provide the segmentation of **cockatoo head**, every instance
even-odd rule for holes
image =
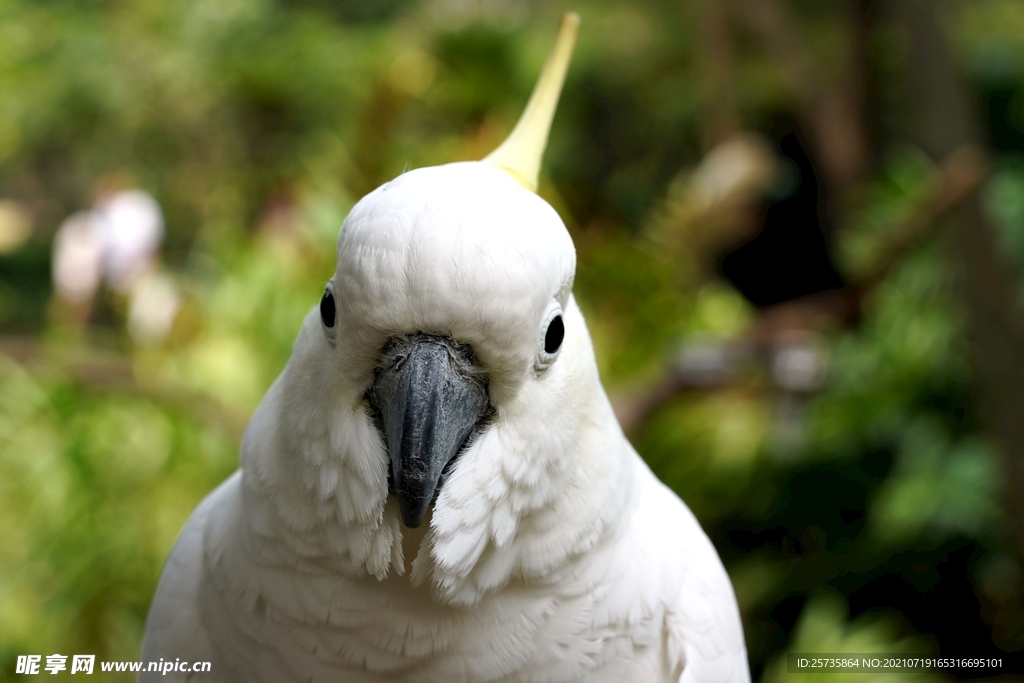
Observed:
[[[552,207],[488,162],[466,162],[411,171],[372,192],[355,206],[346,222],[339,242],[337,271],[327,288],[320,308],[324,330],[353,386],[365,388],[366,404],[387,445],[392,485],[406,526],[417,527],[462,449],[530,383],[543,383],[556,366],[565,334],[565,317],[575,266],[574,243]]]
[[[376,189],[357,203],[344,223],[339,240],[337,268],[324,293],[320,308],[322,330],[352,391],[353,404],[369,412],[387,448],[390,488],[398,499],[402,519],[407,527],[417,528],[456,465],[460,453],[492,423],[506,418],[535,385],[557,386],[558,362],[567,330],[566,315],[575,269],[575,249],[565,226],[552,207],[534,193],[543,148],[568,63],[578,19],[569,14],[525,114],[507,142],[483,161],[455,163],[411,171]],[[537,415],[538,430],[544,415]]]

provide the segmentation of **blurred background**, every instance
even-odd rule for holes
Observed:
[[[694,509],[722,556],[737,589],[755,681],[786,681],[784,652],[920,652],[1004,658],[1004,673],[1024,673],[1024,309],[1024,4],[1018,0],[580,0],[569,6],[532,0],[45,0],[0,0],[0,680],[13,680],[16,654],[95,653],[98,659],[135,659],[154,585],[177,533],[197,502],[236,467],[239,439],[248,417],[287,359],[298,327],[332,273],[338,227],[358,197],[407,169],[484,156],[502,140],[520,114],[565,8],[583,16],[580,40],[551,137],[540,191],[567,223],[578,248],[577,296],[589,322],[605,383],[629,437],[652,467]],[[960,670],[943,674],[817,676],[860,681],[969,679],[998,672]]]

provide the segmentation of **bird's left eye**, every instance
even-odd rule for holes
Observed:
[[[557,315],[551,320],[545,333],[544,346],[545,353],[554,354],[560,349],[564,336],[565,329],[561,314]]]
[[[561,309],[557,304],[553,303],[546,317],[545,322],[541,329],[541,347],[538,353],[535,368],[536,373],[544,372],[555,360],[561,348],[565,334],[565,328]]]
[[[320,311],[322,322],[326,327],[331,328],[335,325],[336,311],[336,307],[334,297],[330,289],[326,289],[320,303]]]

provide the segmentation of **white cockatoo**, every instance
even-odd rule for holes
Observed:
[[[256,411],[243,438],[240,469],[204,500],[189,519],[168,560],[149,615],[142,657],[145,662],[176,662],[167,675],[142,673],[142,681],[305,682],[587,682],[750,681],[737,600],[716,551],[688,508],[655,477],[623,436],[599,379],[590,337],[572,293],[575,264],[574,244],[555,210],[534,193],[541,157],[574,42],[579,19],[568,14],[522,119],[505,142],[484,160],[409,171],[368,194],[352,209],[341,230],[336,271],[302,325],[291,359]],[[211,661],[210,674],[174,671],[196,661]]]

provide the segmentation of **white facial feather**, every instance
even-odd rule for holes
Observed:
[[[361,395],[337,369],[337,360],[326,352],[318,316],[312,312],[306,319],[287,369],[272,387],[247,429],[242,448],[244,494],[254,530],[264,542],[260,552],[264,557],[282,545],[304,557],[327,558],[347,575],[370,573],[382,579],[392,569],[403,572],[400,525],[396,510],[387,515],[387,458],[381,438],[359,404]]]

